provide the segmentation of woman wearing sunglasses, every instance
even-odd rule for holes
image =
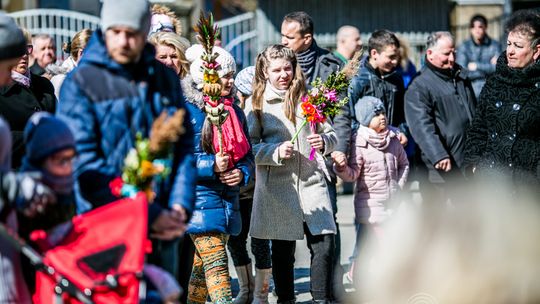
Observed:
[[[18,169],[21,165],[21,160],[25,152],[23,140],[23,130],[31,115],[36,112],[43,111],[54,113],[56,108],[56,100],[53,86],[49,80],[43,77],[32,74],[29,69],[29,56],[32,52],[33,48],[31,42],[30,33],[23,29],[27,42],[27,51],[19,60],[11,72],[11,83],[0,88],[0,114],[8,123],[10,127],[13,141],[12,156],[12,165],[13,169]]]

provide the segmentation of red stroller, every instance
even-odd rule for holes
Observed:
[[[34,303],[45,304],[70,303],[127,303],[132,304],[142,302],[146,293],[144,282],[142,278],[145,254],[151,250],[151,245],[147,237],[147,203],[144,195],[139,195],[134,199],[122,199],[73,218],[69,226],[67,234],[55,247],[45,252],[43,258],[28,246],[19,243],[18,247],[37,266],[36,291],[33,297]],[[44,247],[51,237],[43,234],[36,239],[40,247]]]

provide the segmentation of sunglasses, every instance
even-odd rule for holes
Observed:
[[[26,55],[30,55],[33,51],[33,45],[30,44],[26,46]]]
[[[157,22],[159,23],[152,25],[150,32],[152,34],[158,32],[175,32],[175,29],[173,25],[169,24],[162,24],[161,22]]]

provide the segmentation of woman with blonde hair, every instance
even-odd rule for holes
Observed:
[[[169,32],[159,32],[151,35],[147,40],[156,47],[156,59],[174,70],[182,80],[189,72],[190,64],[186,58],[185,52],[190,45],[189,41],[185,38],[175,33]]]
[[[310,288],[314,303],[328,303],[332,299],[333,258],[335,226],[330,198],[322,167],[316,162],[309,159],[311,148],[315,149],[324,155],[332,152],[337,140],[335,132],[328,123],[317,124],[316,133],[312,134],[309,128],[302,129],[295,144],[291,143],[291,139],[303,122],[299,102],[302,96],[306,93],[304,76],[294,53],[291,49],[281,45],[271,45],[257,56],[252,100],[246,102],[249,131],[255,157],[256,169],[256,176],[250,234],[254,238],[271,240],[273,276],[279,303],[294,303],[294,259],[296,240],[302,240],[305,236],[311,253]]]
[[[76,67],[81,58],[83,51],[91,37],[94,32],[90,29],[83,29],[75,34],[71,40],[71,42],[65,43],[63,45],[63,51],[70,55],[61,65],[59,70],[58,68],[55,74],[50,80],[54,87],[54,92],[56,97],[59,98],[60,89],[63,82],[67,74]]]

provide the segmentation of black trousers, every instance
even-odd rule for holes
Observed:
[[[304,222],[304,230],[311,256],[310,275],[310,289],[313,300],[331,300],[332,294],[334,259],[333,255],[335,243],[335,234],[315,235],[311,234],[306,224]],[[276,293],[278,297],[278,303],[290,301],[295,299],[294,288],[294,270],[296,241],[272,240],[272,253],[273,275]]]
[[[251,216],[253,201],[252,197],[247,199],[240,199],[240,210],[242,222],[242,230],[238,236],[230,236],[227,245],[228,248],[235,267],[247,265],[251,262],[247,248],[247,240],[250,227]],[[270,253],[270,241],[251,237],[251,250],[255,260],[255,265],[257,269],[267,269],[272,267]]]

